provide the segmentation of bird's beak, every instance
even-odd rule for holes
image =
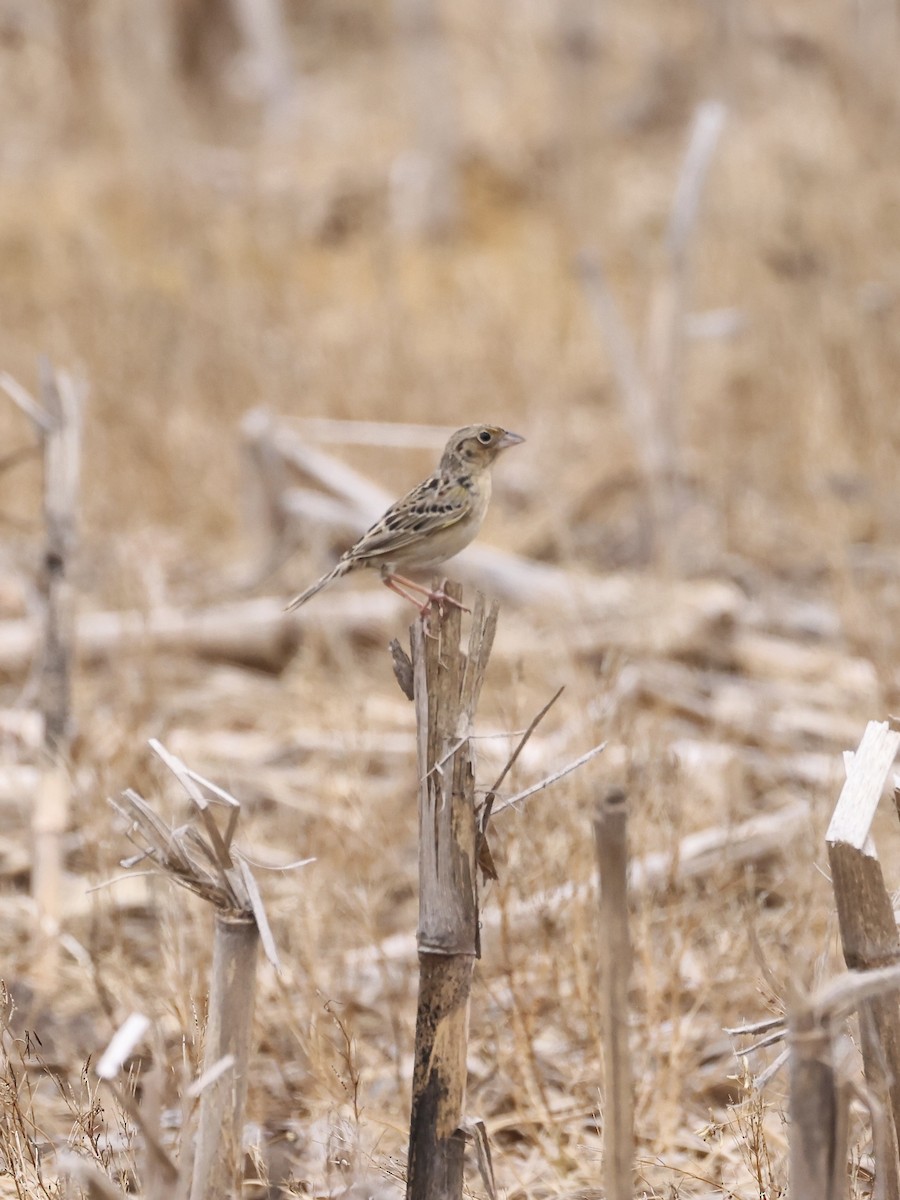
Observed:
[[[506,431],[496,444],[497,450],[502,450],[524,442],[525,438],[512,432]]]

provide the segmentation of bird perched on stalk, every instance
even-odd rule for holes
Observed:
[[[344,575],[361,568],[378,569],[386,586],[417,606],[423,616],[432,603],[454,602],[442,592],[435,592],[399,573],[399,569],[419,572],[431,570],[460,552],[475,538],[481,526],[491,497],[491,468],[499,453],[525,439],[496,425],[484,424],[463,427],[450,437],[436,472],[388,508],[382,517],[349,548],[330,571],[291,601],[287,610],[296,609]]]

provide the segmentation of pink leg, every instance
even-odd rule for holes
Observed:
[[[466,612],[471,611],[453,598],[448,596],[442,591],[436,592],[402,576],[392,573],[382,575],[382,580],[388,588],[415,605],[423,622],[424,630],[427,636],[431,636],[430,623],[430,611],[433,604],[440,606],[447,602]],[[424,603],[420,603],[419,599],[407,589],[411,589],[425,597]]]
[[[394,576],[383,577],[383,581],[388,588],[415,605],[423,624],[423,628],[426,636],[431,637],[430,620],[430,612],[431,600],[427,598],[424,604],[420,605],[419,599],[401,587]]]
[[[427,599],[424,605],[421,604],[419,599],[401,586],[398,581],[398,577],[392,575],[383,577],[383,581],[385,586],[413,604],[419,611],[420,615],[424,616],[430,606],[431,601]],[[404,584],[409,581],[403,580]]]
[[[441,590],[436,592],[396,573],[392,573],[383,577],[384,582],[388,587],[417,605],[420,609],[420,613],[424,615],[433,603],[440,607],[444,604],[448,604],[465,612],[471,612],[468,608],[460,602],[449,596]],[[404,588],[417,592],[425,597],[425,602],[421,606]]]

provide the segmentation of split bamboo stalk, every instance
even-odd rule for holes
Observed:
[[[32,814],[33,855],[32,892],[41,915],[52,923],[59,921],[61,905],[62,841],[68,823],[70,784],[66,760],[71,731],[71,678],[74,653],[74,631],[71,598],[67,575],[75,545],[81,447],[81,396],[69,378],[56,373],[45,359],[39,365],[44,420],[37,424],[43,449],[43,514],[46,537],[38,585],[43,604],[40,668],[38,674],[38,705],[43,721],[43,739],[46,763]]]
[[[207,1200],[240,1194],[243,1159],[242,1141],[256,985],[259,930],[254,915],[217,910],[215,917],[212,972],[204,1050],[203,1077],[212,1078],[202,1091],[190,1200]],[[227,1069],[217,1071],[219,1064],[227,1065]]]
[[[609,1200],[630,1200],[633,1194],[634,1146],[634,1106],[630,1049],[628,997],[632,957],[628,907],[627,803],[625,794],[617,789],[609,792],[597,805],[594,820],[594,834],[600,886],[600,939],[605,1091],[603,1113],[603,1157],[604,1191]]]
[[[900,942],[892,904],[870,835],[872,821],[900,745],[900,733],[885,723],[869,722],[856,753],[849,758],[847,777],[833,814],[826,836],[844,960],[852,972],[900,964]],[[900,1127],[900,1010],[895,997],[878,997],[859,1006],[860,1039],[867,1083],[876,1105],[884,1111],[886,1147],[880,1165],[880,1177],[888,1200],[900,1199],[900,1159],[898,1155],[898,1131]]]
[[[820,1021],[809,1007],[803,1006],[791,1014],[789,1024],[790,1121],[790,1194],[797,1200],[839,1200],[847,1192],[846,1096],[841,1095],[833,1059],[833,1038],[829,1021]]]
[[[788,1022],[791,1094],[790,1105],[790,1195],[797,1200],[838,1200],[848,1194],[848,1102],[847,1071],[842,1064],[835,1043],[837,1026],[856,1011],[862,1015],[867,1005],[877,1001],[892,1001],[896,1009],[896,994],[900,987],[900,964],[866,971],[849,970],[791,1006]],[[877,1096],[869,1096],[876,1152],[877,1195],[884,1198],[894,1194],[893,1148],[885,1126],[891,1124],[889,1110],[884,1109]]]
[[[419,813],[419,920],[417,936],[420,973],[412,1096],[407,1184],[407,1200],[458,1200],[462,1196],[465,1140],[463,1128],[470,987],[474,963],[478,953],[478,905],[476,859],[476,827],[473,750],[469,735],[495,633],[498,607],[477,593],[466,655],[460,650],[461,612],[451,605],[432,613],[428,632],[418,620],[411,629],[414,693],[418,729]],[[450,582],[444,587],[449,596],[461,600],[462,588]]]
[[[190,1200],[215,1200],[239,1196],[243,1167],[243,1113],[246,1099],[256,987],[256,963],[260,942],[276,970],[279,961],[258,887],[246,862],[232,847],[241,808],[233,796],[190,769],[155,740],[150,745],[179,781],[197,810],[198,822],[171,828],[131,789],[112,805],[129,823],[128,833],[140,852],[124,865],[152,864],[157,870],[215,906],[213,957],[203,1073],[189,1094],[200,1097],[200,1110],[190,1187]],[[214,820],[212,806],[223,806],[228,814],[220,825]]]

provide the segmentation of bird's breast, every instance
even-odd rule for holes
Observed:
[[[468,494],[467,514],[445,528],[432,532],[418,547],[405,551],[404,560],[409,566],[422,569],[439,565],[464,550],[476,536],[484,519],[491,495],[491,482],[489,473],[481,477],[476,476],[460,481]]]

